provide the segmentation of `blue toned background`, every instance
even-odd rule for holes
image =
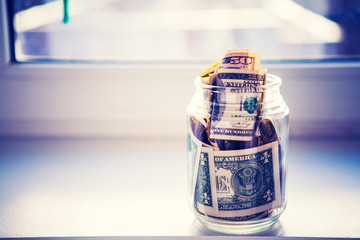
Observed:
[[[275,239],[281,237],[317,237],[360,238],[360,209],[358,203],[360,188],[360,111],[358,105],[360,101],[359,24],[359,1],[339,0],[299,1],[282,0],[264,1],[99,1],[69,0],[69,23],[63,24],[63,1],[9,1],[0,1],[0,237],[43,237],[138,236],[192,237],[222,235],[205,229],[197,224],[187,205],[186,172],[186,128],[185,109],[195,91],[193,81],[202,69],[218,58],[229,48],[249,48],[251,52],[261,52],[263,66],[283,79],[281,92],[290,108],[290,135],[287,188],[288,198],[287,208],[277,225],[260,235]]]

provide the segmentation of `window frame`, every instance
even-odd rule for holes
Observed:
[[[0,136],[97,136],[144,137],[184,137],[186,131],[185,110],[194,92],[193,78],[207,65],[203,63],[175,64],[146,63],[132,64],[78,64],[56,63],[47,64],[33,63],[16,63],[12,61],[10,48],[11,44],[8,23],[7,1],[0,1],[1,22],[0,29],[1,36],[0,46],[0,106],[7,109],[0,112]],[[312,108],[309,117],[304,107],[317,101],[314,95],[299,101],[299,96],[314,88],[322,89],[325,84],[333,90],[345,85],[347,90],[360,89],[360,61],[270,62],[265,65],[270,72],[283,78],[282,92],[291,109],[291,137],[328,136],[360,136],[360,111],[356,111],[343,117],[336,116],[336,111],[323,106],[331,105],[342,106],[329,93],[326,102]],[[68,99],[67,92],[79,93],[79,97],[73,96],[71,105],[77,106],[77,110],[68,110],[58,102]],[[91,105],[108,109],[99,112],[99,116],[91,112]],[[360,102],[360,94],[354,95],[342,101]],[[50,93],[43,90],[56,86],[57,91]],[[153,104],[142,104],[142,100],[148,103],[148,99],[155,99]],[[134,97],[139,99],[135,100],[136,107],[132,107]],[[35,108],[40,100],[41,105],[40,109]],[[36,97],[38,102],[31,104]],[[112,90],[116,87],[120,92]],[[14,93],[20,93],[21,98]],[[52,101],[45,101],[51,97]],[[102,92],[95,89],[102,89]]]

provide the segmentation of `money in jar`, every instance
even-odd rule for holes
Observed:
[[[187,109],[188,129],[188,197],[189,206],[199,222],[209,229],[230,234],[246,234],[266,230],[276,222],[286,206],[285,184],[286,180],[286,161],[289,127],[289,109],[280,92],[282,81],[280,77],[267,73],[267,69],[263,69],[260,64],[259,54],[253,54],[244,49],[234,49],[226,52],[224,57],[208,67],[195,80],[195,93]]]

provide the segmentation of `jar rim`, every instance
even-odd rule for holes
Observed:
[[[266,84],[264,85],[257,86],[258,89],[259,87],[262,91],[280,87],[282,84],[282,80],[280,77],[270,73],[267,73],[266,80]],[[235,87],[233,87],[215,86],[203,83],[200,78],[199,76],[195,79],[195,83],[196,87],[198,87],[202,89],[207,90],[213,91],[214,90],[219,91],[227,89],[239,89]]]

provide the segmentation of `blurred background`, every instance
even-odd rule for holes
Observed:
[[[288,205],[277,226],[259,235],[267,236],[359,238],[360,134],[360,0],[97,0],[0,0],[0,237],[139,236],[177,236],[217,235],[203,228],[197,228],[186,202],[187,195],[186,108],[195,92],[194,79],[205,67],[222,57],[227,49],[240,48],[261,54],[261,63],[269,72],[282,78],[281,92],[290,109],[290,135],[288,161]]]
[[[218,59],[226,49],[239,48],[248,48],[260,53],[263,60],[346,59],[358,59],[360,52],[360,5],[358,0],[293,0],[258,0],[250,1],[242,0],[206,1],[174,0],[170,1],[160,0],[46,0],[10,0],[12,31],[16,61],[24,62],[39,61],[102,61],[106,62],[167,61],[188,61]]]
[[[360,1],[356,0],[234,0],[218,1],[152,0],[10,0],[2,2],[2,63],[0,98],[0,127],[4,135],[88,135],[139,136],[150,133],[154,136],[165,135],[183,136],[185,132],[184,117],[185,109],[194,92],[193,80],[205,67],[221,57],[227,49],[244,48],[261,54],[261,64],[283,79],[282,93],[291,110],[291,136],[335,136],[349,137],[360,136],[360,111],[348,103],[360,101],[357,91],[359,87],[360,31]],[[135,124],[137,131],[132,131],[130,126]]]

